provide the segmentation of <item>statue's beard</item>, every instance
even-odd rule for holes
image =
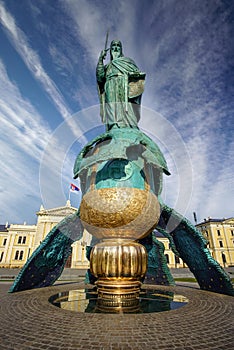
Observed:
[[[112,59],[115,59],[120,57],[121,55],[121,53],[117,51],[113,51],[112,54]]]

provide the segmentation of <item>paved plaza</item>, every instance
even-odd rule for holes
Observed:
[[[65,291],[78,289],[84,287],[83,282],[74,283],[61,281],[54,286],[11,294],[7,293],[11,283],[5,282],[0,283],[0,325],[0,349],[23,350],[33,349],[64,350],[87,349],[118,350],[132,349],[193,350],[204,350],[208,349],[217,350],[234,350],[234,298],[232,297],[199,290],[195,284],[189,284],[181,283],[175,287],[156,287],[160,290],[171,290],[188,298],[190,302],[179,309],[157,313],[139,314],[96,314],[80,313],[61,309],[48,302],[49,296]]]

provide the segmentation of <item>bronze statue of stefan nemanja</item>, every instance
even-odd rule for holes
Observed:
[[[138,128],[140,113],[141,97],[144,90],[145,73],[141,72],[133,60],[124,56],[122,44],[119,40],[113,40],[109,49],[102,50],[97,65],[96,71],[101,117],[106,127],[106,132],[98,136],[84,147],[78,155],[74,167],[74,178],[80,178],[82,197],[80,207],[76,214],[67,217],[51,230],[23,267],[10,290],[14,292],[52,285],[61,274],[71,250],[71,244],[82,237],[84,228],[93,235],[93,247],[87,247],[87,255],[90,259],[90,270],[86,279],[92,283],[96,283],[100,301],[100,309],[106,310],[110,307],[116,307],[120,304],[134,310],[139,293],[141,282],[170,285],[175,284],[166,263],[163,244],[158,241],[155,234],[155,229],[169,239],[171,248],[187,265],[196,278],[201,289],[234,296],[234,291],[229,276],[212,257],[207,247],[207,242],[200,233],[188,220],[164,203],[161,198],[163,174],[170,175],[164,156],[158,146]],[[108,50],[110,50],[110,62],[105,65],[104,63]]]

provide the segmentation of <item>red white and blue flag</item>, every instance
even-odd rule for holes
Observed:
[[[70,191],[73,192],[79,192],[80,190],[77,186],[71,183],[70,186]]]

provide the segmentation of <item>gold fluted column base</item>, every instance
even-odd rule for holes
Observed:
[[[100,311],[107,312],[134,312],[138,310],[139,306],[139,296],[141,283],[140,281],[145,275],[147,268],[147,253],[144,247],[140,243],[122,239],[117,240],[119,241],[107,240],[93,247],[90,258],[90,269],[93,275],[98,278],[96,283],[98,291],[98,299],[97,306]]]

